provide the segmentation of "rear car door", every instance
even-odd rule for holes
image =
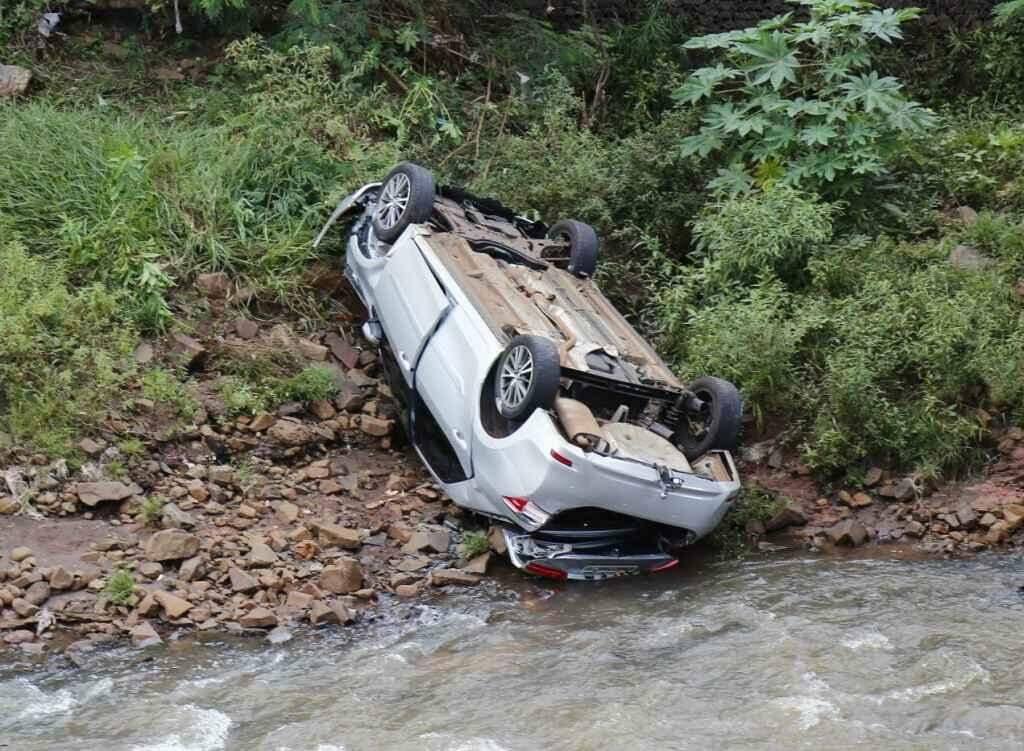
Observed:
[[[427,342],[452,304],[421,254],[414,240],[408,233],[394,245],[374,291],[375,312],[407,382],[413,385],[413,371]]]

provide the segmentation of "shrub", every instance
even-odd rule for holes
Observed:
[[[683,154],[706,156],[716,152],[727,165],[708,186],[717,191],[735,195],[757,185],[764,187],[780,182],[831,193],[856,191],[864,176],[884,174],[888,157],[904,135],[920,131],[934,122],[931,113],[903,96],[901,83],[891,76],[880,76],[872,66],[872,46],[902,38],[901,24],[919,15],[919,9],[879,10],[863,0],[797,0],[810,9],[810,19],[802,22],[790,14],[762,22],[757,27],[694,38],[685,43],[687,48],[722,53],[723,61],[692,73],[675,94],[681,104],[704,106],[700,132],[683,140]]]
[[[141,392],[143,397],[181,417],[188,418],[192,417],[198,408],[198,404],[178,377],[172,372],[164,368],[154,367],[143,374],[141,381]]]
[[[490,550],[490,544],[487,537],[487,534],[481,531],[468,531],[463,534],[460,546],[462,556],[467,559],[473,558],[483,554]]]
[[[167,500],[160,496],[150,496],[142,501],[139,515],[142,522],[148,527],[154,527],[159,526],[163,512],[163,508]]]
[[[134,592],[135,584],[132,574],[129,570],[123,568],[119,568],[109,577],[104,588],[103,592],[109,601],[115,605],[124,606],[131,604]]]
[[[305,402],[330,399],[337,395],[338,389],[335,379],[335,373],[329,368],[322,366],[310,366],[305,368],[297,374],[281,380],[272,387],[274,397],[278,402],[291,401],[301,401]]]
[[[718,548],[723,558],[731,558],[742,557],[747,549],[746,543],[748,538],[747,525],[751,522],[766,522],[786,507],[788,499],[774,495],[756,486],[745,486],[719,525],[710,537],[711,543]]]

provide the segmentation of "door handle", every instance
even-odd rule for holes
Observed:
[[[463,448],[467,448],[467,443],[462,433],[458,429],[454,429],[452,432],[455,439]]]
[[[406,367],[410,367],[409,359],[405,352],[401,351],[398,354],[399,358]]]

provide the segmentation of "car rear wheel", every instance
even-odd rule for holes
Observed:
[[[557,264],[579,278],[592,278],[596,268],[599,245],[597,234],[593,227],[588,224],[575,220],[561,220],[549,228],[547,235],[549,239],[562,241],[568,243],[569,254],[567,264]]]
[[[525,419],[537,409],[551,409],[557,396],[560,380],[560,360],[558,350],[552,341],[541,336],[524,335],[513,338],[500,358],[494,383],[495,401],[498,412],[507,419],[520,421]]]
[[[684,415],[673,440],[689,460],[693,460],[713,449],[733,451],[736,447],[741,426],[742,400],[738,390],[731,382],[718,378],[707,377],[698,379],[689,385],[689,390],[703,403],[699,411]]]
[[[436,191],[436,185],[432,174],[429,170],[410,162],[403,162],[392,169],[383,182],[373,210],[372,223],[375,236],[382,241],[390,243],[395,241],[410,224],[428,222],[432,214]]]

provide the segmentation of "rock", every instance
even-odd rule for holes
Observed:
[[[338,360],[348,369],[354,369],[357,365],[360,352],[336,333],[332,332],[325,335],[323,340],[334,356]]]
[[[268,413],[260,413],[249,423],[248,428],[250,432],[262,432],[274,426],[277,421],[276,417]]]
[[[133,358],[136,364],[141,365],[147,365],[155,358],[155,351],[151,343],[145,342],[141,342],[135,349],[133,353]]]
[[[893,497],[899,501],[904,501],[909,499],[915,497],[917,490],[916,484],[912,478],[906,477],[897,482],[893,489]]]
[[[31,81],[33,75],[31,71],[23,67],[10,65],[0,65],[0,96],[11,96],[20,95],[25,93]]]
[[[415,557],[417,558],[406,559],[400,562],[397,567],[399,571],[408,572],[412,572],[421,570],[427,567],[431,564],[431,559],[424,557]]]
[[[52,589],[59,591],[70,589],[74,583],[74,576],[62,567],[56,567],[50,573],[48,581]]]
[[[11,515],[17,513],[20,508],[20,504],[13,498],[9,496],[0,496],[0,515]]]
[[[278,626],[278,620],[275,614],[267,608],[261,607],[256,607],[244,615],[239,619],[239,623],[245,628],[272,628]]]
[[[906,526],[904,531],[906,535],[915,538],[922,538],[925,532],[925,526],[921,523],[915,520],[911,520]]]
[[[24,599],[34,605],[42,605],[50,597],[51,591],[49,584],[43,581],[37,581],[29,586],[24,593]]]
[[[30,548],[21,546],[23,547],[17,547],[11,550],[10,555],[10,559],[14,562],[21,562],[33,555],[33,552]]]
[[[322,420],[327,420],[335,417],[336,413],[335,408],[331,402],[326,400],[314,400],[310,405],[310,410],[317,419]]]
[[[486,572],[490,562],[491,556],[491,552],[487,552],[473,558],[465,565],[460,569],[467,573],[484,575]]]
[[[223,272],[215,272],[197,275],[195,282],[195,286],[199,292],[209,298],[216,299],[222,299],[227,297],[230,291],[231,283],[229,276]]]
[[[278,555],[268,545],[258,542],[252,544],[247,559],[249,567],[256,568],[260,568],[272,566],[279,561]]]
[[[415,584],[402,584],[395,587],[395,593],[398,597],[407,598],[415,597],[419,591],[419,585]]]
[[[278,442],[287,446],[304,446],[315,441],[317,435],[304,424],[296,420],[288,418],[283,418],[276,421],[267,431],[268,436]]]
[[[196,525],[196,519],[189,513],[180,509],[175,503],[168,503],[163,506],[161,514],[161,524],[164,528],[183,529],[193,529]]]
[[[402,551],[409,553],[414,553],[426,550],[441,553],[447,553],[450,542],[450,536],[448,532],[443,530],[424,530],[414,533],[411,539],[403,546]]]
[[[179,332],[173,332],[170,336],[171,350],[180,357],[187,368],[193,369],[199,366],[207,355],[207,351],[203,345],[191,337]]]
[[[964,506],[956,514],[959,527],[967,531],[973,530],[978,525],[979,521],[978,516],[974,510],[968,506]]]
[[[319,625],[331,623],[338,623],[338,617],[336,612],[321,600],[314,600],[311,605],[309,617],[312,625]]]
[[[972,246],[960,244],[956,246],[949,256],[948,263],[955,268],[966,270],[980,270],[990,266],[993,262],[991,258]]]
[[[239,593],[248,594],[254,592],[260,588],[258,581],[255,578],[236,567],[232,567],[229,571],[229,577],[232,590]]]
[[[91,457],[96,457],[105,449],[104,445],[90,438],[83,438],[77,445],[82,452]]]
[[[851,508],[864,508],[873,504],[874,500],[871,496],[863,492],[858,492],[853,495],[851,499]]]
[[[366,434],[377,437],[384,437],[390,435],[393,429],[394,421],[379,418],[368,415],[362,415],[360,423],[361,430]]]
[[[175,620],[183,616],[192,608],[192,604],[186,600],[169,592],[161,591],[155,591],[152,594],[154,600],[160,605],[163,610],[165,615],[171,620]]]
[[[984,527],[988,528],[995,524],[998,520],[996,516],[990,512],[986,512],[981,518],[979,524]]]
[[[472,586],[480,583],[480,576],[453,569],[441,569],[431,572],[430,577],[430,582],[433,586],[437,587],[449,585],[464,586]]]
[[[130,636],[133,646],[140,648],[147,647],[162,643],[162,639],[153,627],[149,623],[143,622],[134,627],[130,632]]]
[[[867,488],[871,488],[877,485],[882,479],[884,474],[882,469],[877,467],[871,467],[866,471],[863,484]]]
[[[964,205],[956,207],[955,212],[958,219],[966,226],[970,226],[976,223],[979,217],[978,212],[970,206]]]
[[[259,325],[254,321],[246,319],[239,319],[234,322],[234,329],[237,336],[242,339],[247,340],[255,339],[259,334]]]
[[[19,629],[4,635],[3,640],[5,643],[11,645],[32,643],[35,639],[35,635],[32,631],[24,629]]]
[[[13,600],[11,606],[19,617],[26,618],[33,616],[38,612],[39,608],[35,605],[20,597]]]
[[[338,622],[342,625],[347,625],[352,623],[355,621],[355,617],[347,607],[342,603],[338,602],[334,602],[330,606]]]
[[[91,508],[101,502],[110,501],[122,501],[141,491],[140,488],[129,486],[124,483],[115,481],[101,481],[99,482],[87,482],[77,483],[74,488],[80,502]]]
[[[199,556],[195,556],[182,562],[178,574],[179,581],[187,582],[191,582],[202,578],[205,573],[205,563],[203,558]]]
[[[318,524],[316,528],[320,539],[324,546],[336,546],[348,549],[359,549],[362,545],[362,534],[357,530],[332,524]]]
[[[144,553],[147,560],[161,562],[185,559],[195,556],[199,550],[199,539],[194,535],[178,529],[170,529],[160,531],[152,535],[145,543]]]
[[[1005,521],[998,521],[990,527],[984,539],[986,544],[991,545],[998,545],[1006,541],[1010,536],[1012,532],[1011,526]]]
[[[320,551],[319,546],[310,540],[301,540],[293,545],[291,550],[293,555],[300,560],[309,560],[315,557]]]
[[[775,532],[789,527],[798,526],[803,526],[807,524],[807,518],[801,510],[791,507],[786,507],[765,522],[765,530],[768,532]]]
[[[146,561],[139,566],[140,573],[147,578],[154,579],[161,575],[163,571],[163,566],[159,563]]]
[[[267,641],[272,644],[280,644],[285,643],[293,639],[293,633],[288,629],[282,626],[278,626],[269,632],[267,636]]]
[[[296,521],[299,515],[299,507],[288,501],[282,501],[276,508],[275,515],[279,522],[284,525],[291,525]]]
[[[312,595],[294,590],[288,593],[286,604],[289,607],[300,609],[304,609],[310,606],[313,602],[315,598]]]
[[[487,532],[488,541],[492,550],[499,555],[504,555],[507,551],[507,546],[503,532],[501,528],[497,526],[491,526]]]
[[[347,594],[357,591],[362,587],[363,577],[362,569],[359,563],[350,559],[339,559],[335,565],[325,567],[320,574],[319,586],[325,590],[337,594]]]
[[[326,347],[305,339],[299,339],[298,346],[301,353],[306,359],[317,361],[326,361],[329,349]]]
[[[864,544],[868,539],[868,533],[864,526],[859,522],[852,519],[847,519],[826,530],[826,533],[833,543],[838,545],[857,546]]]
[[[782,468],[784,464],[784,456],[782,450],[776,447],[770,454],[767,461],[769,468],[778,470]]]

